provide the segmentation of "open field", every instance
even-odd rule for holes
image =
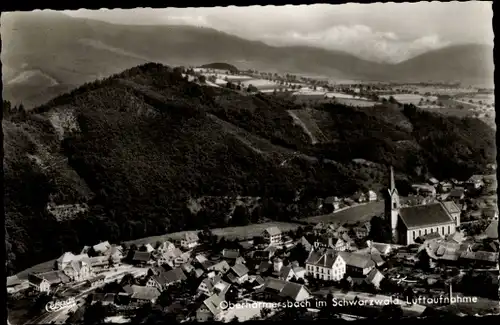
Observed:
[[[314,223],[325,222],[331,222],[354,223],[360,221],[369,221],[373,216],[382,214],[384,211],[384,201],[378,201],[374,202],[371,202],[347,208],[330,214],[310,217],[303,220]]]
[[[22,280],[27,280],[28,278],[28,274],[33,273],[40,273],[47,272],[53,270],[54,266],[55,259],[53,260],[47,261],[36,265],[29,268],[17,274],[18,278]]]
[[[374,106],[378,103],[377,102],[369,100],[359,99],[336,98],[335,97],[335,102],[343,105],[359,107],[370,107]]]
[[[232,227],[212,229],[212,233],[217,236],[222,238],[223,237],[227,239],[240,239],[242,240],[252,238],[261,234],[267,227],[278,226],[283,232],[296,229],[301,226],[300,224],[281,222],[267,222],[269,223],[255,224],[239,227]],[[125,242],[129,245],[134,244],[138,246],[148,243],[154,245],[157,241],[174,240],[179,240],[186,232],[195,232],[200,230],[195,230],[191,231],[185,231],[157,236],[148,237]]]
[[[416,94],[394,94],[390,95],[384,95],[379,97],[383,98],[388,99],[392,96],[395,100],[403,104],[411,104],[418,105],[421,100],[425,102],[427,100],[431,101],[429,102],[437,101],[438,98],[435,96],[424,96]]]

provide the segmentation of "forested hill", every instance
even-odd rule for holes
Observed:
[[[311,146],[309,136],[294,121],[286,110],[303,110],[290,101],[267,95],[250,95],[223,88],[212,88],[188,82],[179,70],[149,63],[79,88],[29,112],[4,102],[5,193],[7,264],[9,272],[59,256],[63,251],[74,250],[101,240],[119,241],[185,229],[239,225],[261,221],[263,217],[279,220],[287,220],[315,213],[310,204],[318,197],[352,195],[356,190],[379,189],[385,186],[387,165],[393,164],[400,180],[410,180],[429,176],[463,178],[482,171],[486,164],[495,161],[494,132],[477,119],[457,119],[419,112],[411,108],[378,107],[373,109],[358,109],[329,104],[306,111],[324,134],[325,141]],[[230,219],[231,205],[213,198],[238,196],[260,198],[252,208],[240,209]],[[196,208],[192,206],[201,198],[212,198]],[[352,159],[372,161],[371,165],[355,163]]]

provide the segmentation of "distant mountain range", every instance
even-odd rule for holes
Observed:
[[[342,79],[389,81],[435,81],[492,84],[494,68],[492,46],[472,44],[452,46],[426,53],[398,64],[386,64],[367,61],[345,52],[300,46],[290,47],[272,47],[261,42],[251,41],[211,29],[185,26],[140,26],[116,25],[94,20],[75,18],[56,12],[40,12],[36,14],[22,13],[2,16],[2,62],[4,66],[4,98],[16,103],[21,101],[27,106],[42,104],[49,99],[81,84],[116,73],[130,67],[150,61],[171,65],[199,65],[211,62],[224,62],[242,69],[250,68],[267,71],[321,75]]]

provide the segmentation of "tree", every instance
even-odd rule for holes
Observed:
[[[85,309],[84,316],[84,324],[86,325],[103,324],[106,317],[106,310],[101,301],[99,301],[89,306]]]
[[[250,223],[250,219],[249,214],[247,210],[244,206],[240,205],[234,209],[234,211],[232,217],[232,223],[237,226],[245,226],[249,224]]]
[[[388,222],[383,217],[379,216],[374,216],[370,221],[370,225],[371,225],[369,234],[369,238],[376,242],[383,242],[387,243],[391,241],[392,237],[392,231]]]
[[[389,319],[397,319],[402,318],[403,314],[402,306],[394,304],[389,304],[391,305],[384,305],[381,313],[380,318]]]
[[[298,243],[295,247],[294,246],[290,252],[290,254],[289,259],[292,261],[297,261],[300,263],[301,263],[305,262],[309,254],[308,252],[302,243]]]
[[[206,77],[204,75],[200,75],[198,78],[198,81],[203,84],[206,83]]]
[[[163,290],[158,298],[157,302],[160,306],[164,308],[169,306],[172,304],[173,300],[172,296],[167,290]]]
[[[425,271],[427,271],[430,269],[430,265],[431,261],[430,257],[425,249],[421,251],[418,256],[418,261],[416,265],[418,267]]]
[[[260,316],[262,319],[266,319],[270,314],[271,312],[272,311],[268,308],[265,307],[260,310]]]
[[[326,297],[325,305],[322,306],[318,314],[318,318],[321,320],[331,320],[337,318],[338,318],[338,316],[334,306],[333,307],[333,302],[334,296],[330,293],[328,293]]]

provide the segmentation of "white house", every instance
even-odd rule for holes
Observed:
[[[338,281],[342,279],[346,271],[346,265],[344,260],[339,256],[337,252],[330,250],[325,251],[327,252],[321,252],[312,250],[306,262],[306,274],[315,278],[326,280],[333,280]]]
[[[199,238],[197,234],[193,232],[186,232],[182,238],[181,241],[181,246],[185,249],[191,249],[197,246],[199,242]]]
[[[174,251],[176,247],[175,246],[172,242],[168,241],[164,241],[157,249],[157,253],[158,252],[162,254],[168,252]]]
[[[377,194],[372,190],[369,190],[367,194],[368,201],[373,202],[371,201],[376,201],[378,197],[377,198]]]
[[[232,283],[237,283],[241,284],[248,280],[248,274],[249,270],[248,269],[245,265],[241,264],[236,264],[231,268],[227,274],[227,275],[229,279]]]
[[[281,231],[278,227],[273,226],[273,227],[266,228],[262,234],[262,236],[266,242],[267,243],[271,245],[275,245],[281,243],[282,232]]]
[[[111,244],[107,241],[103,241],[105,242],[102,242],[93,246],[93,250],[98,254],[102,254],[101,255],[105,253],[110,249],[111,249]]]
[[[42,292],[49,293],[50,291],[50,286],[51,286],[50,282],[46,279],[33,274],[29,274],[28,277],[29,284],[35,288],[38,292]]]

